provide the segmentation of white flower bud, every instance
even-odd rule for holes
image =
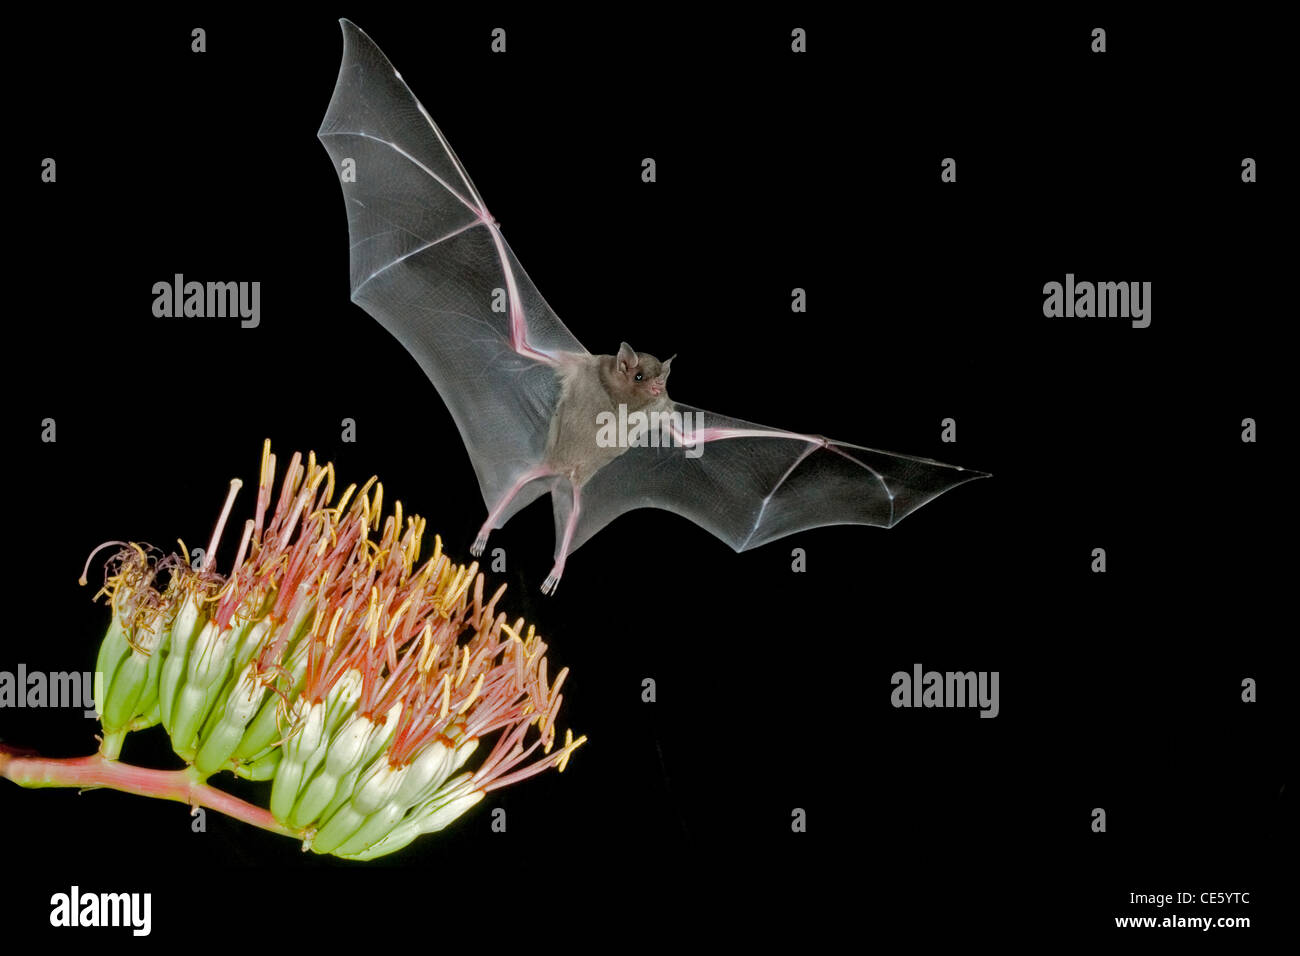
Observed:
[[[423,808],[414,815],[412,820],[418,827],[421,833],[428,833],[443,829],[482,799],[485,795],[481,790],[469,790],[470,775],[466,774],[458,778],[451,784],[447,786]]]
[[[437,741],[433,741],[409,764],[409,773],[394,797],[394,802],[404,807],[412,805],[417,802],[427,789],[432,789],[441,784],[450,772],[454,751]]]
[[[207,621],[190,651],[188,663],[188,682],[199,687],[206,687],[219,677],[227,664],[234,632],[230,627],[220,631],[214,621]]]
[[[372,814],[388,803],[399,789],[409,769],[408,765],[394,768],[382,757],[361,778],[354,793],[352,803],[357,812],[365,816]]]
[[[243,727],[255,714],[263,695],[263,687],[255,672],[255,665],[251,663],[245,666],[228,697],[224,720],[232,725]]]
[[[354,713],[348,718],[331,739],[326,757],[326,772],[335,777],[341,777],[354,767],[362,757],[375,726],[368,718]]]
[[[320,746],[324,729],[324,704],[316,703],[308,706],[301,729],[287,740],[284,746],[286,759],[293,761],[304,761]],[[294,711],[299,711],[303,703],[300,698]]]

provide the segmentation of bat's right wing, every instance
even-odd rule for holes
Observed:
[[[633,447],[596,474],[583,489],[580,513],[569,553],[622,513],[639,508],[657,508],[681,514],[740,552],[809,528],[839,524],[856,524],[889,527],[944,492],[987,474],[923,458],[906,456],[763,426],[675,403],[681,419],[672,423],[672,442],[662,441],[665,428],[656,433],[660,445]]]
[[[587,352],[544,301],[514,256],[467,173],[422,105],[374,42],[355,25],[343,19],[343,59],[334,93],[319,133],[341,179],[348,217],[352,299],[390,331],[418,361],[454,416],[489,508],[526,472],[543,460],[550,421],[560,393],[555,367],[565,353]]]

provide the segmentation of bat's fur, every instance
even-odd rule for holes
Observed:
[[[627,343],[622,343],[618,355],[568,355],[560,367],[561,397],[550,425],[545,464],[553,472],[567,477],[574,486],[580,487],[597,471],[624,453],[628,447],[602,446],[597,442],[598,421],[603,413],[617,416],[621,405],[625,405],[627,413],[667,411],[673,407],[665,389],[672,359],[662,363],[651,354],[633,351]]]

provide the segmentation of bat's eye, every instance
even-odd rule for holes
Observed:
[[[641,382],[644,377],[642,373],[638,372],[633,379],[637,382]]]

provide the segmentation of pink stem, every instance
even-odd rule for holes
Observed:
[[[105,758],[98,754],[79,758],[50,758],[19,756],[20,752],[0,745],[0,774],[21,786],[31,788],[56,787],[105,787],[139,795],[176,801],[195,807],[206,807],[271,832],[301,838],[301,833],[279,823],[271,813],[206,784],[192,770],[162,771],[138,767]]]

